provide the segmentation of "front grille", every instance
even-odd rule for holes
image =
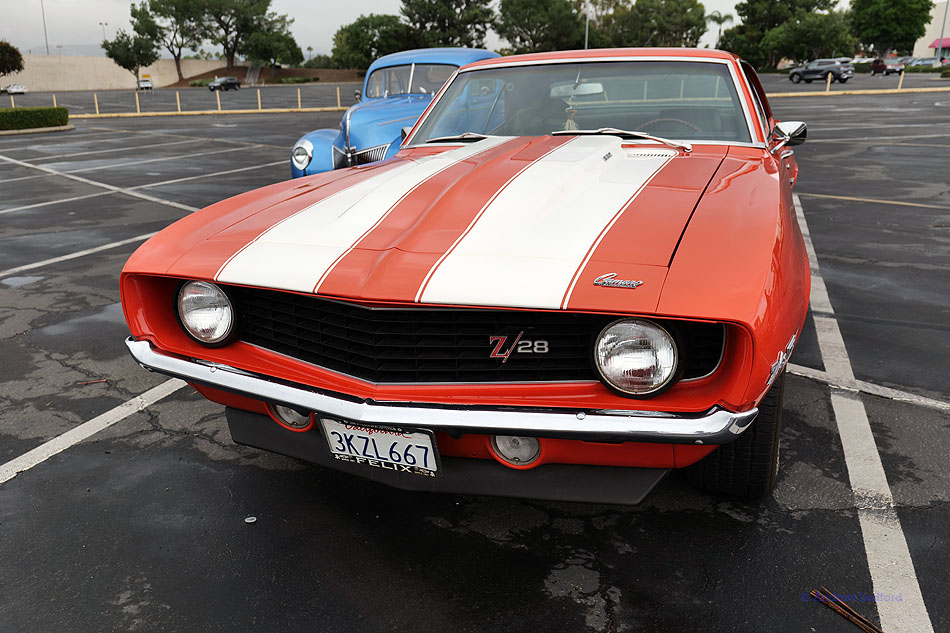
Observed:
[[[355,157],[355,164],[360,165],[366,164],[379,161],[383,159],[388,149],[389,145],[382,145],[356,152]]]
[[[386,144],[362,150],[357,150],[352,147],[344,149],[332,146],[332,159],[334,169],[368,164],[382,160],[390,146]]]
[[[615,316],[553,312],[469,309],[372,308],[352,303],[271,290],[227,287],[238,315],[238,339],[328,369],[376,383],[460,383],[582,381],[600,379],[592,363],[592,347],[595,337]],[[663,321],[664,326],[679,333],[684,349],[685,368],[684,379],[700,377],[714,370],[719,361],[724,335],[722,325],[686,322]],[[500,341],[491,337],[507,337],[498,351],[507,352],[521,332],[519,348],[531,352],[511,353],[506,361],[489,357]]]

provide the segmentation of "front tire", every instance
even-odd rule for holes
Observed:
[[[796,73],[789,76],[792,83],[798,84],[802,81],[802,79],[801,75]]]
[[[843,78],[839,78],[838,81],[839,83],[844,84],[848,81],[848,78],[847,78],[841,77]]]
[[[693,485],[702,490],[719,494],[739,496],[752,499],[764,497],[772,491],[777,479],[779,456],[779,441],[782,424],[782,409],[785,380],[784,370],[759,404],[759,413],[749,428],[732,443],[721,445],[712,453],[697,463],[687,468],[687,478]]]

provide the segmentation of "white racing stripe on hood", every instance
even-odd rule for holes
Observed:
[[[398,203],[425,181],[455,164],[507,141],[511,137],[493,137],[454,150],[409,161],[361,181],[308,207],[271,227],[226,263],[216,276],[217,281],[306,292],[311,292],[327,270],[363,236],[385,218]]]
[[[627,157],[617,137],[582,136],[560,147],[526,170],[495,198],[471,229],[439,263],[420,292],[418,300],[424,303],[487,305],[551,309],[560,309],[566,293],[579,269],[589,258],[589,254],[623,210],[653,177],[675,156],[676,152],[654,151],[639,157]]]

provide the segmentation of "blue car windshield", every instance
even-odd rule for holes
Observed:
[[[446,89],[413,136],[412,145],[420,145],[431,139],[456,136],[469,132],[477,134],[511,136],[541,136],[557,131],[613,128],[686,141],[750,142],[750,128],[727,64],[696,61],[612,61],[607,62],[557,63],[477,69],[461,73]]]
[[[414,94],[423,94],[434,95],[459,67],[449,64],[406,64],[377,69],[372,72],[367,81],[365,98],[380,98],[397,95]]]

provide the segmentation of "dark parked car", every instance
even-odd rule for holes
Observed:
[[[788,78],[794,83],[799,83],[804,80],[807,84],[816,79],[827,81],[829,74],[833,80],[845,84],[854,74],[854,68],[850,61],[844,61],[836,59],[818,59],[791,70]]]
[[[219,90],[236,90],[240,89],[240,81],[235,77],[221,77],[215,79],[208,84],[208,88],[212,91]]]
[[[893,73],[900,74],[904,72],[904,63],[897,58],[887,60],[879,58],[873,61],[870,68],[871,75],[882,73],[886,76]]]

